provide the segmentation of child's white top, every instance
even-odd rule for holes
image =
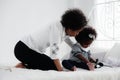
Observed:
[[[30,48],[40,53],[45,53],[46,49],[46,48],[50,47],[50,52],[51,50],[50,55],[50,56],[52,59],[56,59],[58,58],[57,55],[58,53],[57,52],[59,49],[59,47],[58,47],[61,42],[66,39],[66,37],[68,38],[65,33],[65,29],[60,22],[57,22],[53,24],[48,26],[42,27],[41,28],[39,31],[33,34],[29,34],[31,35],[25,37],[22,39],[20,40],[23,42]]]

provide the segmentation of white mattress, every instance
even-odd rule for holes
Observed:
[[[64,71],[60,72],[52,70],[46,71],[39,70],[25,69],[16,68],[4,67],[0,67],[0,80],[120,80],[120,67],[113,67],[115,68],[108,67],[104,67],[97,69],[94,71],[89,71],[81,69],[77,69],[79,70],[72,72],[74,71]]]

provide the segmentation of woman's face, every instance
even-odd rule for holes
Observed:
[[[76,30],[66,29],[66,34],[70,36],[74,36],[74,37],[79,34],[80,31],[82,31],[82,29]]]

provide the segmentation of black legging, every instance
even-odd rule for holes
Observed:
[[[48,70],[57,70],[57,69],[52,59],[46,55],[44,54],[39,53],[31,49],[27,46],[21,41],[19,41],[16,45],[14,51],[16,58],[22,62],[26,67],[26,68],[33,69]]]
[[[76,67],[85,69],[89,70],[89,69],[86,63],[82,62],[79,63],[74,61],[68,60],[63,60],[62,63],[63,66],[67,69],[71,70],[73,66],[77,66]]]

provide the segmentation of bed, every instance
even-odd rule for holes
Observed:
[[[0,66],[0,80],[120,80],[120,68],[119,63],[120,65],[119,61],[120,55],[120,43],[118,46],[118,44],[114,46],[111,50],[106,53],[106,52],[92,54],[92,57],[95,58],[99,58],[100,61],[105,62],[109,64],[109,66],[103,66],[102,68],[98,68],[93,71],[90,71],[82,69],[77,69],[77,71],[69,71],[65,69],[63,69],[65,70],[60,72],[52,70],[46,71],[39,70],[35,69],[37,70],[27,69],[17,68],[9,66]],[[112,55],[114,52],[114,56]],[[116,59],[118,60],[115,60]]]
[[[3,67],[5,68],[1,68],[0,71],[0,80],[120,80],[120,68],[118,67],[113,67],[115,68],[109,67],[104,67],[97,69],[94,71],[89,71],[81,69],[78,70],[73,72],[71,71],[67,71],[59,72],[51,70],[47,71],[35,70],[30,69],[32,70],[25,69],[15,68]]]

